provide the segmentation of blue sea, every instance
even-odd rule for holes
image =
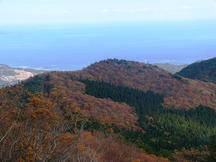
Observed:
[[[127,23],[115,24],[76,24],[58,25],[54,24],[50,25],[0,26],[0,64],[6,64],[19,67],[28,67],[58,70],[77,70],[97,61],[109,58],[115,58],[139,61],[150,63],[169,63],[180,64],[191,63],[198,60],[205,59],[216,56],[216,23],[212,22],[205,21],[201,22],[161,22],[135,23],[131,24]]]

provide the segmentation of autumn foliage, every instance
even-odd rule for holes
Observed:
[[[0,127],[0,161],[4,162],[8,161],[29,162],[47,161],[84,162],[108,162],[112,161],[121,162],[129,162],[133,160],[147,161],[157,161],[159,158],[155,156],[149,155],[138,149],[134,145],[125,144],[117,135],[113,134],[112,127],[131,130],[142,131],[137,122],[138,118],[131,107],[125,104],[114,102],[108,99],[100,99],[84,94],[85,85],[77,81],[58,80],[58,75],[54,74],[53,76],[41,76],[42,78],[37,78],[38,82],[30,80],[22,84],[0,90]],[[104,127],[106,134],[92,130],[87,131],[88,127],[86,125],[92,122],[97,123]]]
[[[147,91],[152,91],[156,93],[162,94],[165,98],[164,105],[168,107],[183,108],[192,108],[201,105],[209,107],[216,109],[216,95],[215,93],[216,89],[216,85],[212,83],[208,83],[184,78],[179,76],[174,76],[163,70],[155,66],[131,61],[119,60],[113,59],[115,60],[107,60],[96,63],[88,67],[81,71],[70,74],[76,78],[84,79],[97,80],[102,81],[116,85],[125,86],[142,90]]]
[[[216,109],[216,87],[214,84],[175,77],[153,66],[134,62],[130,62],[115,60],[107,60],[95,64],[81,71],[75,72],[55,72],[39,75],[15,86],[5,88],[0,90],[0,161],[5,162],[115,162],[165,162],[169,160],[159,157],[159,155],[167,155],[166,152],[164,154],[147,147],[152,146],[157,148],[164,144],[171,149],[174,144],[169,141],[160,141],[163,136],[178,142],[175,137],[175,132],[170,131],[174,123],[177,131],[190,128],[203,128],[202,124],[194,122],[192,119],[186,122],[187,117],[177,116],[180,118],[174,118],[173,114],[160,114],[156,121],[153,114],[145,114],[143,110],[148,109],[160,110],[162,101],[163,106],[187,109],[201,105]],[[124,96],[124,89],[117,98],[110,90],[109,96],[95,96],[86,93],[87,87],[83,80],[95,80],[110,83],[111,86],[116,85],[133,88],[134,90],[127,89],[130,94]],[[179,161],[187,156],[189,151],[184,151],[178,150],[173,158]],[[192,154],[201,156],[199,151],[191,149]],[[145,125],[151,132],[145,132]],[[130,97],[130,99],[120,98],[123,96]],[[141,97],[147,97],[144,102]],[[183,127],[181,123],[185,124],[188,127]],[[166,121],[175,121],[170,124]],[[148,105],[146,100],[151,100]],[[209,130],[211,131],[209,127],[203,130]],[[157,153],[157,156],[149,153]]]

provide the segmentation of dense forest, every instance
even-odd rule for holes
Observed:
[[[145,92],[138,90],[120,86],[116,86],[103,82],[86,80],[82,81],[86,86],[86,93],[93,96],[101,98],[109,98],[114,101],[126,103],[133,107],[135,112],[139,115],[139,123],[141,127],[145,130],[145,133],[131,132],[122,132],[123,137],[130,141],[136,142],[138,146],[150,152],[160,155],[166,156],[170,156],[176,149],[180,150],[184,148],[201,148],[212,143],[210,139],[216,134],[216,112],[209,108],[201,106],[190,110],[171,109],[167,109],[163,107],[163,96],[156,94],[152,92]]]
[[[177,74],[179,75],[187,78],[200,80],[205,81],[212,82],[216,83],[216,58],[215,58],[204,61],[198,62],[197,62],[190,65],[185,68],[178,73]]]
[[[201,105],[212,108],[216,109],[216,85],[209,83],[201,81],[188,79],[177,75],[173,75],[153,65],[130,61],[113,59],[109,59],[95,63],[84,69],[80,71],[70,74],[73,78],[85,79],[103,81],[115,85],[120,86],[124,86],[141,90],[142,91],[151,91],[159,94],[164,96],[164,105],[170,108],[174,107],[179,108],[185,108],[190,109]]]
[[[36,76],[19,84],[1,89],[0,90],[0,161],[5,162],[42,162],[144,162],[215,162],[216,157],[216,113],[213,102],[207,96],[213,96],[214,86],[197,81],[193,84],[204,86],[197,89],[199,90],[188,89],[188,82],[194,82],[177,76],[171,76],[163,71],[151,66],[143,66],[143,64],[134,65],[134,63],[118,61],[114,60],[114,66],[118,66],[124,74],[120,73],[114,77],[113,62],[108,61],[109,66],[109,71],[105,74],[105,66],[101,73],[100,68],[91,66],[90,70],[86,69],[76,72],[52,72]],[[183,98],[190,98],[194,97],[193,93],[200,93],[207,94],[203,103],[208,103],[202,106],[199,102],[191,105],[200,105],[196,107],[179,107],[178,103],[182,102],[181,97],[179,102],[174,102],[176,99],[171,102],[176,103],[177,107],[171,107],[166,105],[167,95],[160,92],[165,92],[166,87],[169,92],[176,92],[181,96],[184,94]],[[147,76],[156,70],[155,78],[146,79],[143,75],[137,79],[125,80],[135,74],[139,75],[141,70]],[[199,94],[195,100],[187,100],[191,102],[203,99],[198,98]],[[182,84],[185,89],[175,89]],[[158,82],[158,77],[163,79]],[[208,104],[214,107],[207,107]],[[196,91],[191,94],[191,90]]]
[[[137,117],[130,106],[115,102],[109,99],[100,99],[84,94],[85,87],[83,83],[75,80],[63,79],[55,73],[38,76],[15,86],[0,89],[0,161],[5,162],[38,162],[42,161],[47,162],[100,162],[153,162],[167,162],[167,159],[145,152],[132,143],[127,143],[124,139],[120,138],[119,130],[130,131],[140,132],[144,131],[138,125]]]

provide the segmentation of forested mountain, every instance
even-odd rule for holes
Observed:
[[[29,69],[13,68],[9,66],[5,65],[0,65],[0,87],[8,86],[9,85],[13,85],[19,82],[27,79],[43,72],[45,71],[39,70]]]
[[[177,74],[182,76],[184,77],[199,80],[210,82],[212,82],[216,83],[216,58],[213,58],[211,59],[199,62],[194,63],[181,70],[181,71]]]
[[[201,105],[209,107],[216,109],[216,85],[214,84],[184,78],[176,75],[172,75],[165,71],[149,64],[145,64],[131,61],[119,60],[114,59],[112,60],[107,60],[96,63],[92,65],[81,71],[74,73],[69,74],[75,78],[87,79],[103,81],[109,83],[116,85],[125,86],[145,91],[152,91],[160,94],[164,96],[164,105],[167,107],[186,108],[190,108],[197,107]]]
[[[120,132],[137,132],[144,133],[144,129],[140,127],[137,116],[132,107],[124,103],[116,102],[109,99],[102,99],[86,94],[85,83],[72,79],[70,75],[62,73],[64,77],[61,76],[61,73],[51,73],[38,76],[13,87],[0,89],[0,123],[1,127],[0,132],[0,161],[46,161],[60,161],[75,162],[79,161],[84,162],[108,162],[112,161],[119,162],[129,162],[146,161],[148,162],[167,161],[166,159],[150,154],[138,147],[132,142],[126,142]]]
[[[42,161],[63,162],[153,162],[181,162],[186,161],[191,162],[195,161],[200,162],[211,162],[215,161],[216,141],[215,143],[216,127],[216,116],[215,105],[213,101],[215,98],[215,85],[213,84],[181,78],[172,75],[154,66],[140,63],[121,60],[106,60],[92,65],[80,71],[74,72],[53,72],[39,75],[12,87],[7,87],[0,90],[0,161],[5,162],[38,162]],[[203,101],[204,94],[206,94],[206,100]],[[186,99],[190,104],[183,103]],[[174,100],[167,100],[172,97]],[[180,101],[176,100],[179,96]]]

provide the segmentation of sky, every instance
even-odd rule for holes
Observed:
[[[11,24],[31,24],[70,23],[95,23],[118,22],[129,22],[134,21],[138,22],[149,21],[156,21],[201,20],[216,20],[216,0],[0,0],[0,25]]]
[[[44,67],[49,68],[51,66],[57,69],[79,69],[96,61],[109,58],[117,58],[151,63],[164,62],[179,64],[191,63],[195,61],[210,58],[216,56],[216,0],[0,0],[0,53],[1,59],[0,64],[6,64],[16,66]]]

